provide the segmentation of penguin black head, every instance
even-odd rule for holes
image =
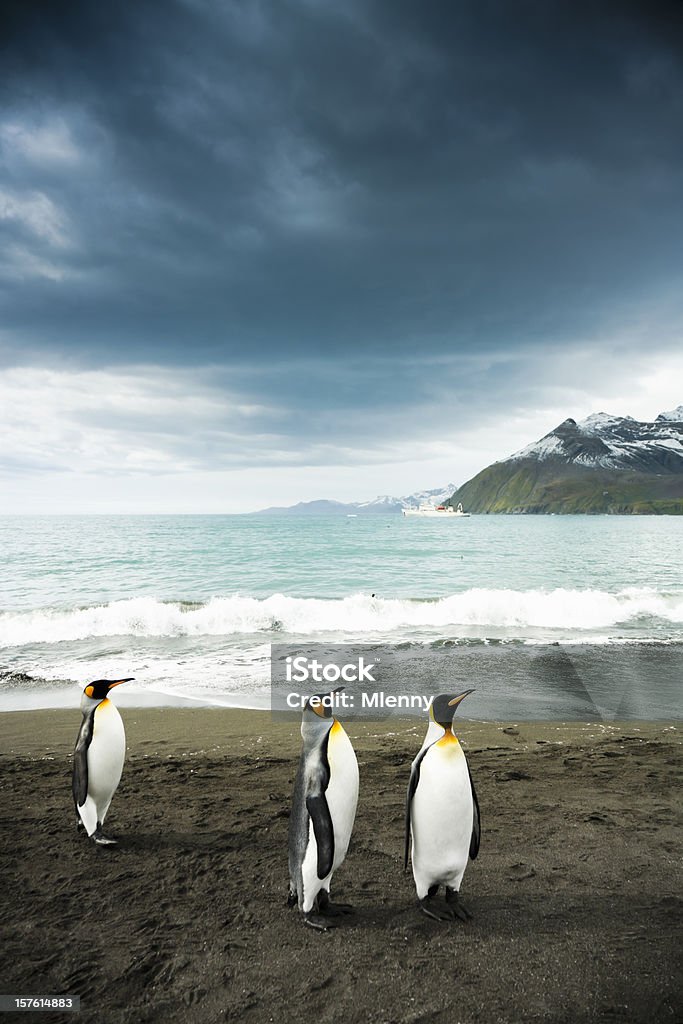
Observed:
[[[304,717],[313,714],[322,719],[333,719],[333,714],[334,694],[344,690],[345,686],[339,686],[332,690],[328,693],[312,695],[306,702],[304,706]]]
[[[107,697],[110,690],[115,687],[129,681],[133,681],[134,676],[114,681],[108,680],[96,680],[87,685],[84,690],[85,696],[98,701],[102,701]]]
[[[474,690],[470,689],[457,696],[443,694],[435,697],[430,708],[430,715],[434,721],[445,729],[450,728],[452,724],[453,718],[456,710],[461,701]]]
[[[334,694],[345,687],[339,687],[326,694],[316,694],[307,700],[303,709],[301,727],[301,734],[304,741],[304,749],[311,749],[319,744],[332,728],[334,723],[334,718],[332,706]],[[321,704],[324,698],[328,698],[325,705]]]

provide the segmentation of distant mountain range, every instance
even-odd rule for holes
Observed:
[[[379,496],[369,501],[346,503],[323,499],[299,503],[289,507],[270,507],[253,513],[259,515],[292,515],[296,516],[317,515],[331,515],[400,514],[404,508],[415,508],[424,502],[438,504],[446,502],[454,492],[456,485],[448,484],[447,486],[418,492],[404,497]]]
[[[620,417],[597,412],[579,423],[568,418],[542,438],[506,459],[492,464],[457,489],[450,502],[461,502],[467,511],[475,513],[600,513],[683,514],[683,405],[648,422],[636,421],[631,416]]]
[[[683,404],[670,412],[662,413],[652,422],[600,413],[594,414],[579,422],[569,417],[543,437],[504,460],[492,464],[457,489],[454,485],[417,492],[403,497],[379,496],[369,501],[347,503],[322,499],[260,510],[256,515],[340,515],[399,514],[405,508],[415,508],[422,504],[462,503],[466,511],[473,513],[541,514],[546,513],[683,514],[683,409]]]

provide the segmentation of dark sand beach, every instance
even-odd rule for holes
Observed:
[[[440,924],[417,914],[411,875],[402,873],[403,800],[412,760],[424,732],[418,720],[348,724],[360,763],[361,795],[349,857],[333,881],[333,895],[353,903],[357,913],[328,934],[307,929],[287,903],[287,813],[300,742],[296,723],[272,722],[268,714],[227,710],[123,709],[129,748],[123,779],[107,820],[107,831],[120,839],[118,848],[97,848],[76,832],[70,789],[71,750],[79,723],[79,712],[20,712],[1,715],[3,914],[0,989],[7,994],[79,994],[80,1015],[24,1014],[28,1019],[112,1022],[214,1022],[363,1021],[401,1024],[538,1021],[673,1021],[680,1018],[681,879],[680,732],[671,724],[456,723],[477,784],[484,832],[479,859],[466,871],[462,892],[475,918],[469,923]]]

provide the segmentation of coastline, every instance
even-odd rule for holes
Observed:
[[[346,723],[360,763],[361,794],[349,856],[333,880],[333,893],[353,903],[357,913],[327,935],[311,932],[287,906],[287,816],[300,742],[297,721],[273,720],[268,712],[195,708],[124,708],[129,755],[106,823],[121,842],[116,849],[97,849],[75,831],[70,790],[70,757],[80,715],[74,711],[5,712],[0,717],[3,787],[2,871],[8,888],[0,970],[5,992],[79,994],[82,1021],[134,1022],[295,1021],[304,1013],[319,1021],[361,1020],[402,1024],[430,1021],[671,1021],[679,998],[676,927],[680,917],[676,873],[681,827],[676,778],[682,764],[679,724],[663,722],[455,722],[479,793],[484,828],[480,856],[466,871],[462,894],[475,917],[470,924],[441,925],[417,914],[411,876],[402,872],[403,802],[412,759],[421,742],[425,725],[418,718]]]
[[[127,741],[127,761],[141,753],[207,754],[220,750],[233,753],[235,741],[243,751],[257,750],[264,755],[298,756],[300,740],[298,715],[252,708],[237,708],[207,705],[198,706],[160,705],[149,706],[125,705],[118,692],[115,701],[124,719]],[[471,720],[460,712],[455,720],[456,732],[467,751],[494,745],[503,749],[527,751],[538,745],[589,743],[616,739],[625,735],[651,740],[675,737],[680,742],[683,722],[673,720],[573,721],[536,720],[496,721]],[[78,705],[69,709],[12,710],[0,712],[0,735],[2,739],[2,754],[33,758],[70,758],[80,722]],[[409,745],[412,737],[422,738],[427,717],[388,715],[375,721],[340,719],[356,745],[365,746],[386,736],[393,743],[404,737]]]

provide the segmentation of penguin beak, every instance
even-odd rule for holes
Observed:
[[[129,681],[133,681],[135,677],[130,677],[113,682],[109,684],[109,691],[113,688]]]
[[[457,707],[465,697],[474,692],[474,689],[470,689],[457,696],[448,702],[449,707],[457,708]]]

